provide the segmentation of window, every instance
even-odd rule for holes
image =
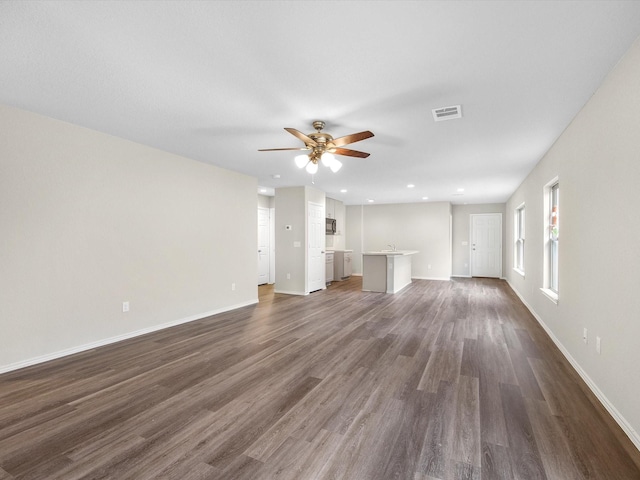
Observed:
[[[549,276],[548,281],[548,289],[558,295],[558,254],[559,232],[559,183],[554,183],[549,190],[549,228],[548,255],[549,261],[548,272]]]
[[[558,176],[545,185],[543,192],[543,200],[544,204],[542,221],[544,226],[543,249],[543,272],[541,292],[553,302],[558,304],[559,280],[559,187]]]
[[[524,275],[524,257],[525,251],[524,247],[525,243],[525,206],[523,204],[517,208],[515,212],[515,228],[514,263],[514,269],[520,274]]]

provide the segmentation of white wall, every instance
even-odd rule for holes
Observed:
[[[353,250],[352,261],[352,272],[357,275],[362,275],[362,246],[363,242],[362,231],[362,219],[364,208],[362,205],[345,206],[345,221],[346,227],[345,244],[345,248]]]
[[[257,301],[256,223],[256,179],[8,106],[0,106],[0,357],[0,372],[166,325]],[[122,301],[130,301],[130,312],[122,313]]]
[[[307,282],[307,207],[309,202],[325,205],[325,194],[320,190],[310,187],[288,187],[275,189],[275,207],[276,217],[275,221],[276,267],[275,292],[302,295],[308,293]],[[290,230],[285,229],[287,225],[291,226]]]
[[[495,213],[501,213],[503,218],[502,228],[503,258],[502,263],[504,271],[506,265],[504,255],[505,250],[504,245],[506,240],[505,233],[505,204],[479,204],[475,205],[452,205],[452,212],[453,232],[452,237],[452,276],[470,276],[470,215],[474,214]],[[462,244],[467,241],[467,245]]]
[[[633,46],[550,150],[508,201],[506,211],[507,245],[505,275],[512,286],[551,333],[554,339],[640,448],[640,300],[639,287],[640,257],[638,246],[640,235],[640,215],[636,207],[640,182],[640,39]],[[560,179],[559,300],[557,306],[540,292],[542,284],[544,227],[548,217],[543,210],[543,187],[556,176]],[[515,208],[524,202],[526,211],[525,278],[513,272],[513,218]],[[602,338],[602,353],[597,355],[595,348],[595,336]],[[589,344],[582,342],[583,327],[589,330]]]
[[[275,203],[275,199],[274,196],[269,196],[257,194],[258,200],[258,207],[269,208],[274,208]]]
[[[451,246],[450,231],[451,205],[447,202],[432,202],[430,203],[394,204],[355,206],[347,206],[347,243],[346,248],[354,250],[353,272],[360,275],[362,271],[361,255],[363,251],[375,251],[389,248],[387,244],[395,244],[398,250],[417,250],[421,253],[412,256],[412,277],[417,278],[440,279],[449,280],[451,273]]]

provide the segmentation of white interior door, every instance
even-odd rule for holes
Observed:
[[[268,208],[258,207],[258,244],[257,248],[258,258],[258,285],[266,284],[269,280],[270,264],[270,217]]]
[[[471,214],[471,276],[500,278],[502,274],[502,214]]]
[[[275,208],[269,208],[270,222],[270,245],[269,280],[269,284],[275,284],[275,221]]]
[[[325,260],[324,256],[325,244],[325,225],[324,206],[308,202],[308,226],[307,230],[308,240],[308,248],[307,252],[308,258],[308,292],[312,292],[317,290],[326,288],[325,273]]]

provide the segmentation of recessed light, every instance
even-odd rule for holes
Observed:
[[[367,200],[369,203],[373,203],[375,201],[373,199],[369,199]]]
[[[347,189],[341,189],[340,192],[343,193],[347,193]]]
[[[428,197],[424,196],[423,198],[422,196],[422,200],[428,200]]]
[[[260,191],[260,193],[266,193],[267,191],[267,189],[266,188],[262,188],[258,191]]]
[[[463,188],[459,188],[458,187],[457,192],[461,193],[464,192],[465,189]]]
[[[281,175],[279,174],[274,174],[273,173],[272,178],[277,179],[281,178]]]
[[[408,183],[407,188],[413,188],[416,186],[413,184],[409,184]]]

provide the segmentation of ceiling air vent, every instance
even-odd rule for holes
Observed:
[[[461,108],[460,104],[455,106],[441,107],[442,108],[433,109],[432,112],[435,121],[437,122],[451,119],[462,118]]]

